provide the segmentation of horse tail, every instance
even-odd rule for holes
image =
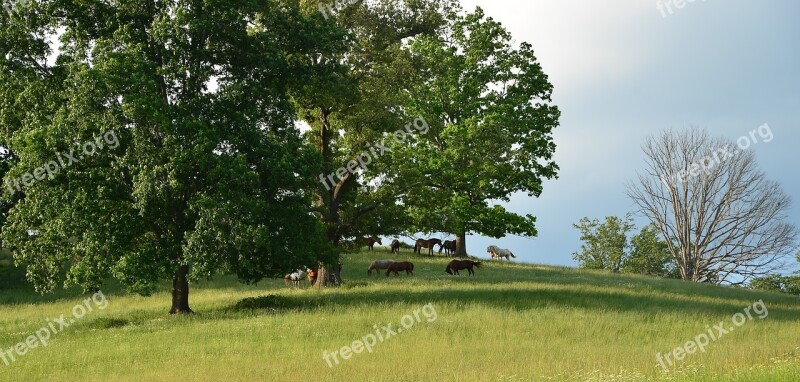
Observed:
[[[412,273],[414,269],[414,265],[413,263],[409,263],[410,265],[410,271],[412,271]]]
[[[511,257],[516,258],[516,256],[512,253],[514,252],[509,251],[509,252],[511,256]]]

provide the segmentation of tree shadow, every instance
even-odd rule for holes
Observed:
[[[328,310],[336,308],[351,308],[371,306],[378,304],[398,304],[419,305],[443,303],[464,305],[477,304],[495,308],[524,311],[555,307],[593,310],[607,312],[634,312],[647,316],[669,313],[677,313],[692,316],[715,316],[726,319],[750,306],[752,302],[743,304],[740,296],[734,300],[708,301],[690,301],[678,295],[655,296],[651,295],[639,295],[617,291],[576,290],[572,288],[551,288],[532,290],[524,290],[512,288],[495,288],[460,290],[456,289],[421,291],[390,291],[361,288],[343,293],[304,293],[288,295],[272,295],[243,299],[222,310],[230,313],[248,311],[258,313],[277,314],[294,312]],[[771,320],[800,322],[800,307],[794,308],[784,304],[770,306],[770,300],[764,299]]]

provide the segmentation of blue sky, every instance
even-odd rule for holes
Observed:
[[[580,247],[578,232],[571,226],[582,217],[600,218],[636,211],[625,193],[625,186],[645,164],[640,145],[644,138],[665,129],[683,129],[692,126],[708,129],[713,135],[737,139],[767,122],[774,135],[774,140],[751,147],[767,177],[780,182],[793,199],[792,222],[800,227],[800,151],[796,146],[800,139],[800,4],[794,0],[696,0],[679,9],[672,5],[673,14],[659,12],[656,0],[621,0],[610,2],[575,0],[461,0],[466,10],[479,6],[508,29],[517,42],[530,42],[555,88],[553,101],[562,111],[561,125],[553,136],[558,147],[555,160],[561,166],[560,179],[545,182],[544,194],[538,199],[516,194],[508,207],[519,214],[530,213],[538,217],[539,238],[507,237],[499,240],[470,235],[467,248],[471,254],[484,256],[486,246],[493,244],[512,249],[522,262],[575,266],[570,255]]]

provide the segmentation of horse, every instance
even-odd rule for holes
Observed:
[[[316,282],[318,275],[318,270],[316,269],[310,269],[308,272],[308,276],[307,276],[310,282],[311,286],[313,286]]]
[[[516,257],[511,251],[506,249],[502,249],[496,246],[492,245],[487,248],[487,252],[491,254],[492,258],[493,259],[498,258],[502,259],[504,256],[507,260],[511,261],[511,257],[516,258]]]
[[[369,238],[362,238],[363,242],[365,242],[368,247],[368,249],[370,252],[374,251],[374,247],[375,243],[380,244],[378,245],[383,245],[381,239],[376,237],[371,237]]]
[[[470,260],[452,260],[448,265],[445,272],[451,275],[460,275],[459,272],[461,270],[467,269],[470,276],[475,274],[473,267],[481,267],[482,263]]]
[[[284,282],[286,286],[291,282],[294,287],[299,287],[301,281],[307,278],[309,270],[310,269],[304,266],[299,269],[295,272],[287,275],[284,278]]]
[[[399,240],[396,239],[392,241],[391,246],[391,253],[399,253],[401,246],[401,244]]]
[[[390,276],[392,272],[398,277],[400,271],[406,271],[407,275],[413,275],[413,271],[414,267],[413,263],[409,262],[395,262],[388,266],[386,276]]]
[[[451,256],[455,254],[457,248],[456,241],[457,240],[454,240],[450,241],[444,241],[442,245],[441,244],[439,252],[441,254],[443,248],[445,251],[445,255]]]
[[[393,260],[377,260],[373,262],[372,263],[368,269],[368,276],[371,276],[372,271],[375,270],[379,270],[386,269],[391,265],[395,263],[395,261]]]
[[[429,256],[433,256],[434,245],[442,246],[442,241],[439,239],[427,239],[429,240],[418,239],[415,244],[414,253],[418,253],[421,254],[421,248],[429,248]]]

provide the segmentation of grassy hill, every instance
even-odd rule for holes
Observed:
[[[96,309],[50,338],[47,346],[34,348],[7,367],[0,358],[0,380],[134,381],[298,381],[303,379],[329,381],[551,381],[570,380],[593,381],[800,381],[800,298],[775,294],[647,278],[532,265],[486,262],[474,277],[451,277],[443,272],[447,259],[402,255],[397,258],[415,262],[415,277],[366,276],[366,268],[371,260],[391,257],[383,248],[375,254],[355,254],[344,257],[345,287],[323,291],[290,289],[277,279],[254,286],[243,286],[228,276],[194,285],[190,300],[197,314],[189,317],[170,317],[168,288],[150,297],[127,296],[112,285],[104,291],[108,304],[104,310]],[[87,298],[72,290],[41,297],[20,282],[22,275],[0,261],[0,348],[9,349],[61,315],[72,316],[73,308]],[[705,346],[705,352],[688,355],[666,373],[655,355],[669,353],[722,322],[730,330],[733,315],[748,312],[753,319]],[[356,340],[370,341],[376,330],[392,322],[392,331],[414,322],[401,331],[344,361],[341,347],[359,348]],[[752,305],[761,299],[769,312],[762,320],[755,314]],[[329,357],[337,350],[338,365]],[[322,355],[327,352],[332,368]]]

